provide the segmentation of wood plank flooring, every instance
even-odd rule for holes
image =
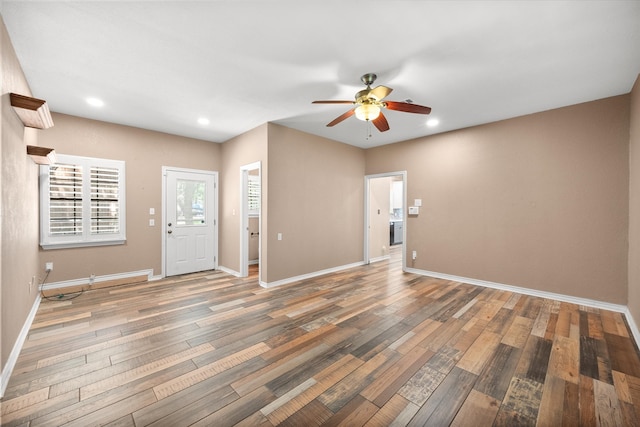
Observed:
[[[255,273],[241,280],[220,272],[206,272],[152,282],[89,291],[72,300],[42,302],[1,403],[2,426],[277,426],[516,426],[578,426],[640,425],[640,357],[623,316],[619,313],[404,273],[397,258],[272,289],[260,288]]]

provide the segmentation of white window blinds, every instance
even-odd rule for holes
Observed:
[[[260,215],[260,177],[255,175],[248,175],[248,207],[249,215]]]
[[[119,183],[120,178],[118,169],[94,166],[91,169],[91,232],[93,234],[115,234],[119,233],[120,212]]]
[[[51,236],[70,235],[81,235],[83,231],[82,192],[82,169],[76,165],[51,165],[49,175],[49,233]]]
[[[41,166],[41,246],[45,249],[100,245],[121,244],[125,242],[125,163],[121,161],[63,155],[59,155],[57,164]]]

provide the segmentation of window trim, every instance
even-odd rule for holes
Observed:
[[[57,154],[57,164],[67,164],[80,166],[82,170],[82,193],[83,231],[81,235],[53,236],[49,235],[50,217],[50,201],[49,186],[50,182],[49,165],[40,165],[40,245],[44,250],[95,246],[118,245],[126,243],[126,175],[125,161],[78,156]],[[119,233],[109,234],[91,234],[91,198],[90,194],[91,182],[91,175],[90,171],[92,166],[97,167],[116,168],[119,172],[118,196],[120,214],[119,221]]]

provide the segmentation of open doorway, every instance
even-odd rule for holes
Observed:
[[[366,264],[388,259],[401,261],[402,269],[406,268],[405,255],[405,243],[406,234],[404,224],[406,216],[405,208],[406,192],[406,171],[365,176],[365,225],[364,260]]]
[[[261,162],[257,162],[240,167],[241,179],[241,202],[240,263],[240,277],[247,277],[249,274],[249,265],[253,269],[257,270],[258,277],[260,277],[261,227]]]

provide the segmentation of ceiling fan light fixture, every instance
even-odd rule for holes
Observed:
[[[368,121],[375,120],[380,114],[380,109],[378,106],[371,104],[362,104],[355,109],[355,114],[358,119],[364,121]]]

